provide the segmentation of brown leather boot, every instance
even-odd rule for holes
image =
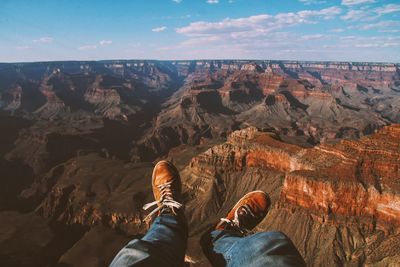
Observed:
[[[163,160],[163,161],[158,162],[154,168],[152,176],[152,185],[153,193],[155,201],[147,204],[143,206],[143,209],[146,210],[153,206],[157,206],[145,219],[145,221],[150,221],[158,212],[158,215],[163,214],[172,214],[177,215],[178,210],[182,209],[182,204],[178,203],[181,199],[181,182],[178,170],[176,168],[171,162]]]
[[[258,225],[267,214],[270,206],[270,201],[268,196],[265,192],[261,191],[255,191],[248,193],[239,200],[227,215],[226,217],[221,219],[220,223],[218,223],[215,229],[218,230],[234,230],[238,231],[243,234],[250,232],[254,227]]]

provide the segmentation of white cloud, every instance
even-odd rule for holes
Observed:
[[[97,49],[97,46],[95,45],[84,45],[86,46],[82,46],[78,47],[78,50],[93,50]]]
[[[99,44],[102,46],[104,46],[112,44],[112,41],[110,40],[103,40],[99,41]]]
[[[171,0],[174,2],[178,4],[182,2],[184,0]]]
[[[373,20],[377,18],[377,17],[372,14],[370,10],[349,10],[345,15],[341,16],[341,19],[347,21],[364,21]]]
[[[329,47],[352,48],[382,48],[395,47],[400,46],[400,37],[380,36],[372,36],[368,37],[356,36],[345,36],[338,39],[340,40],[339,44],[331,46]]]
[[[354,47],[359,48],[373,48],[380,47],[380,45],[375,43],[370,43],[366,44],[355,44]]]
[[[254,16],[233,19],[228,18],[215,22],[201,21],[193,22],[184,27],[177,28],[176,32],[189,38],[176,46],[164,47],[159,50],[175,51],[182,54],[186,51],[196,51],[204,57],[211,57],[211,58],[237,55],[255,57],[264,57],[266,52],[273,53],[274,57],[285,56],[287,54],[278,54],[294,50],[301,52],[308,53],[317,50],[313,48],[318,45],[322,50],[322,43],[333,37],[328,34],[318,33],[305,35],[301,35],[286,31],[291,27],[306,24],[317,24],[322,19],[331,19],[337,16],[341,13],[341,9],[337,7],[331,7],[326,9],[316,10],[305,10],[297,12],[281,13],[275,15],[267,14],[262,14]]]
[[[207,0],[207,3],[210,4],[218,4],[219,2],[219,0]]]
[[[386,33],[396,33],[400,32],[400,29],[391,29],[389,30],[379,30],[379,32]]]
[[[309,10],[299,11],[297,14],[304,17],[316,17],[320,16],[324,18],[325,19],[333,19],[335,16],[340,14],[342,10],[340,8],[336,7],[330,7],[320,10]]]
[[[41,37],[41,38],[33,40],[34,43],[51,43],[55,40],[51,37]]]
[[[400,42],[390,42],[392,43],[387,42],[389,43],[384,43],[383,42],[382,47],[395,47],[400,46]]]
[[[300,0],[298,1],[304,4],[304,5],[319,4],[324,4],[328,1],[324,0]]]
[[[162,26],[154,28],[151,30],[154,32],[161,32],[167,29],[167,27],[165,26]]]
[[[312,34],[308,35],[304,35],[300,37],[300,40],[306,40],[304,41],[313,40],[323,39],[327,37],[328,37],[328,36],[321,34]]]
[[[242,38],[244,33],[249,36],[253,36],[264,35],[269,32],[287,27],[303,24],[316,24],[316,22],[311,19],[323,18],[324,19],[331,19],[341,13],[341,9],[337,7],[332,7],[320,10],[305,10],[295,13],[291,12],[287,13],[281,13],[274,15],[264,14],[242,18],[234,19],[227,18],[218,22],[212,22],[200,21],[191,23],[187,26],[175,29],[177,33],[189,36],[199,36],[217,34],[241,35]]]
[[[389,4],[378,8],[362,7],[359,9],[350,9],[345,15],[341,16],[341,19],[347,21],[372,21],[377,19],[383,15],[400,11],[400,5],[393,4]]]
[[[306,34],[297,30],[304,25],[323,24],[325,20],[339,18],[346,11],[354,9],[363,11],[377,18],[376,7],[364,6],[342,8],[335,6],[322,9],[311,8],[296,12],[290,12],[275,14],[266,13],[253,16],[237,18],[227,18],[215,21],[194,21],[176,29],[176,33],[185,38],[182,42],[164,47],[157,48],[155,53],[178,58],[192,58],[199,54],[204,58],[258,58],[310,60],[320,59],[327,60],[352,60],[356,61],[369,60],[383,60],[392,59],[391,53],[399,47],[400,39],[385,38],[377,36],[373,38],[359,38],[356,30],[354,36],[341,36],[348,31],[346,26],[340,27],[326,27],[322,30],[311,32],[314,34]],[[362,23],[353,23],[354,27],[373,28],[377,30],[389,30],[383,26],[392,24],[388,23],[374,25],[381,20],[375,20]],[[367,21],[367,18],[362,18],[362,21]],[[389,29],[397,29],[393,27]]]
[[[344,5],[349,6],[362,4],[373,3],[376,1],[374,0],[342,0],[341,4]]]
[[[391,13],[398,12],[400,11],[400,5],[396,4],[388,4],[384,6],[376,9],[376,12],[379,14],[377,15],[382,15]]]
[[[220,33],[238,32],[243,31],[247,31],[258,28],[262,28],[262,24],[266,23],[271,19],[271,15],[258,15],[245,18],[233,19],[228,18],[223,20],[219,22],[208,22],[202,21],[190,23],[188,26],[176,29],[176,32],[180,34],[191,35],[204,35]]]
[[[183,41],[180,45],[184,47],[198,46],[205,45],[213,43],[217,43],[221,41],[224,41],[218,36],[206,36],[204,37],[194,38]]]
[[[400,21],[395,21],[390,20],[386,21],[382,21],[375,23],[366,24],[350,27],[348,28],[353,28],[361,30],[365,30],[380,29],[389,30],[389,28],[394,27],[400,27]]]
[[[234,42],[220,38],[219,40],[211,39],[209,44],[205,38],[201,37],[204,42],[199,45],[193,38],[193,45],[181,46],[172,45],[168,47],[158,48],[155,52],[161,56],[169,55],[165,58],[192,59],[200,56],[203,58],[218,59],[222,58],[231,59],[277,59],[300,60],[363,61],[398,61],[400,57],[399,53],[393,53],[399,47],[400,40],[391,40],[387,38],[382,40],[374,39],[362,39],[346,40],[342,41],[338,38],[332,38],[322,42],[318,41],[301,41],[299,36],[295,33],[273,32],[275,33],[269,33],[267,37],[262,39],[239,39]],[[373,43],[367,47],[356,47],[357,44],[368,44]]]
[[[318,34],[306,35],[300,36],[295,33],[285,32],[286,29],[296,25],[309,24],[316,24],[321,19],[330,19],[339,14],[342,9],[335,7],[319,10],[305,10],[295,13],[292,12],[273,15],[267,14],[234,19],[227,18],[218,22],[214,22],[200,21],[191,23],[185,27],[176,29],[176,32],[190,38],[180,43],[178,46],[162,48],[163,50],[174,51],[187,51],[202,50],[195,53],[200,53],[205,57],[222,57],[225,55],[242,55],[255,56],[263,54],[266,50],[280,53],[284,50],[292,50],[294,45],[300,51],[311,51],[309,45],[313,46],[330,38],[330,35]]]
[[[20,51],[25,50],[31,49],[30,48],[30,46],[25,45],[23,46],[16,46],[15,49]]]

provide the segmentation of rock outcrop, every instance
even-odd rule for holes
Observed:
[[[377,74],[372,66],[370,70],[356,70],[337,67],[333,64],[318,68],[312,64],[294,67],[285,63],[275,65],[268,65],[264,68],[262,64],[241,63],[237,69],[223,65],[219,68],[215,65],[196,65],[184,84],[165,104],[143,139],[139,141],[134,153],[147,160],[146,156],[164,154],[172,147],[181,144],[198,144],[201,138],[224,138],[234,130],[254,126],[259,128],[274,129],[281,135],[304,145],[314,145],[318,143],[331,142],[346,137],[356,138],[371,133],[389,122],[398,122],[395,110],[399,107],[397,103],[397,92],[391,90],[397,86],[398,75],[391,67]],[[333,80],[338,75],[343,77],[341,81]],[[379,84],[370,81],[383,81]],[[299,77],[303,74],[310,78]],[[381,75],[378,79],[375,75]],[[354,83],[353,87],[348,83]]]
[[[194,241],[198,232],[209,224],[215,223],[240,196],[251,190],[260,189],[269,193],[274,203],[273,209],[257,230],[282,230],[292,238],[309,264],[314,265],[336,266],[375,263],[374,249],[385,247],[386,240],[391,240],[393,247],[386,252],[381,251],[380,260],[391,258],[400,248],[397,242],[400,228],[400,190],[399,186],[400,172],[400,125],[392,125],[384,128],[375,134],[356,141],[345,140],[335,145],[321,145],[310,149],[284,143],[278,139],[276,135],[259,131],[255,128],[249,128],[232,133],[225,144],[216,146],[193,158],[188,167],[184,169],[185,183],[189,197],[188,210]],[[329,240],[325,247],[317,240]]]

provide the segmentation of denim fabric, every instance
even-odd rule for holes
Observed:
[[[211,255],[209,257],[214,266],[240,267],[244,266],[249,267],[274,266],[278,267],[283,266],[305,266],[304,261],[299,253],[293,244],[287,236],[280,232],[262,232],[247,236],[242,236],[238,233],[230,231],[222,231],[216,230],[211,233],[212,248]]]
[[[183,265],[187,242],[187,226],[184,218],[172,215],[159,215],[154,221],[146,235],[141,239],[136,239],[129,242],[116,256],[110,265],[110,267],[120,267],[133,266],[138,267],[147,266],[151,267],[160,266],[169,266],[174,267]]]
[[[305,266],[303,259],[287,236],[280,232],[262,232],[247,236],[241,236],[239,233],[225,230],[223,231],[215,230],[208,235],[210,238],[210,252],[208,257],[214,266],[242,267],[279,266]],[[161,215],[156,218],[148,232],[142,239],[136,239],[129,242],[116,256],[110,265],[112,267],[125,267],[129,266],[142,267],[172,266],[175,267],[183,265],[187,242],[187,226],[185,220],[172,215]]]

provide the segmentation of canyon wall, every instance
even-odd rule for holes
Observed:
[[[373,135],[352,141],[346,140],[334,145],[321,145],[310,149],[284,143],[274,134],[258,131],[255,127],[235,132],[229,136],[227,143],[212,148],[192,159],[188,167],[184,169],[185,184],[191,199],[187,204],[190,222],[194,227],[192,239],[196,239],[197,232],[216,221],[223,216],[240,196],[251,190],[261,189],[269,193],[273,202],[273,207],[270,213],[257,229],[258,231],[273,230],[281,230],[288,234],[299,248],[309,265],[339,266],[350,265],[379,264],[374,249],[380,250],[379,261],[392,261],[400,248],[398,244],[400,236],[400,190],[398,182],[400,178],[400,125],[386,126]],[[389,246],[387,242],[391,242],[392,247],[386,251],[382,248]],[[327,240],[324,244],[320,240]]]
[[[191,228],[188,253],[194,261],[193,266],[210,266],[199,249],[199,241],[203,233],[223,216],[241,196],[252,190],[263,190],[269,194],[273,203],[271,210],[256,231],[281,230],[291,237],[310,266],[376,266],[400,263],[399,204],[399,161],[400,85],[399,64],[385,63],[315,62],[222,60],[170,61],[118,60],[114,61],[51,62],[0,64],[0,123],[2,130],[0,149],[1,195],[0,201],[1,232],[7,233],[0,238],[0,262],[10,266],[29,266],[30,261],[39,266],[86,263],[90,266],[104,266],[128,239],[145,233],[143,204],[152,201],[150,182],[153,163],[162,158],[171,158],[182,173],[186,214]],[[109,250],[104,251],[104,243],[110,244]]]

